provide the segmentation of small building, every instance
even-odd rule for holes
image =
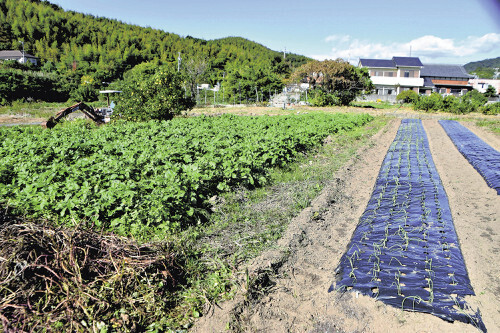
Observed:
[[[37,65],[38,63],[39,58],[25,52],[24,53],[18,50],[1,50],[0,53],[0,61],[5,60],[13,60],[17,61],[21,63],[31,62],[32,64]]]
[[[500,95],[500,80],[496,79],[485,79],[475,78],[469,80],[469,84],[475,89],[482,93],[485,93],[489,86],[491,86],[495,88],[497,96],[499,93]]]
[[[359,59],[359,67],[368,69],[372,81],[375,87],[375,94],[381,96],[396,96],[401,92],[405,90],[413,90],[418,93],[420,88],[424,86],[424,81],[420,73],[423,65],[418,57],[394,57],[391,59]]]
[[[435,64],[425,64],[421,71],[420,75],[424,80],[424,85],[420,90],[420,94],[428,94],[435,92],[445,95],[452,95],[461,96],[473,89],[473,86],[468,82],[475,77],[468,74],[464,67],[461,65]]]

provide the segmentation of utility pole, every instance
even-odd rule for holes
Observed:
[[[224,88],[223,84],[225,77],[225,72],[223,72],[223,79],[222,84],[221,82],[223,92],[222,93],[222,104],[224,104]]]
[[[22,44],[22,63],[24,64],[26,62],[25,57],[24,42],[25,41],[17,41]]]
[[[180,54],[182,53],[178,52],[178,60],[177,58],[178,62],[178,69],[177,67],[178,72],[180,71],[181,59],[182,61]]]
[[[286,47],[285,47],[283,52],[284,58],[285,61],[286,59]]]

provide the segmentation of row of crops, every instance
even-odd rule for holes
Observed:
[[[489,186],[497,191],[500,196],[500,153],[482,140],[473,133],[458,122],[450,120],[440,120],[439,122],[459,151],[469,162],[483,177]]]
[[[361,126],[372,120],[370,115],[319,114],[268,117],[241,117],[235,116],[180,118],[168,122],[118,123],[97,128],[87,124],[71,124],[50,130],[30,127],[0,128],[0,205],[20,214],[45,218],[62,223],[74,221],[87,223],[97,229],[112,230],[121,234],[140,234],[147,228],[159,231],[168,231],[206,218],[211,197],[238,186],[256,186],[265,183],[269,168],[281,167],[294,160],[301,153],[322,142],[329,135]]]
[[[370,200],[351,239],[350,243],[337,268],[337,282],[329,289],[348,290],[353,289],[382,301],[387,304],[407,310],[430,313],[449,321],[457,320],[472,324],[481,329],[485,330],[480,314],[471,310],[464,300],[465,296],[474,294],[464,262],[455,230],[446,194],[431,156],[426,135],[420,120],[405,119],[402,123],[395,138],[384,160]]]

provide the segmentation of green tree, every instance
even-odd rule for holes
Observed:
[[[153,119],[160,120],[168,120],[182,111],[191,109],[195,104],[194,100],[190,97],[186,97],[183,87],[184,77],[170,66],[161,66],[152,74],[146,73],[142,76],[135,74],[129,80],[122,83],[123,91],[117,98],[117,104],[114,114],[114,118],[119,117],[127,120],[140,121],[144,121]]]
[[[291,74],[291,82],[307,82],[312,86],[313,90],[320,90],[327,95],[333,95],[333,98],[325,99],[333,103],[337,103],[341,105],[349,105],[356,97],[361,95],[365,92],[371,91],[374,87],[370,79],[369,73],[363,68],[358,68],[341,59],[335,60],[313,61],[303,65],[298,68]]]
[[[479,78],[488,79],[493,79],[493,78],[495,74],[495,69],[493,68],[479,67],[470,73],[470,74],[478,76]]]
[[[497,94],[495,87],[494,87],[490,85],[489,85],[486,90],[484,94],[484,96],[489,97],[495,97]]]

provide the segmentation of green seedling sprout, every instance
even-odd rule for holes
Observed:
[[[391,286],[395,284],[397,288],[399,297],[400,296],[403,296],[401,289],[401,285],[400,280],[401,273],[398,268],[398,272],[395,272],[395,278],[396,282],[392,284],[391,285]]]
[[[391,257],[391,259],[389,263],[389,267],[391,264],[393,259],[398,262],[400,266],[406,266],[404,265],[400,262],[400,260],[395,257]]]
[[[433,303],[434,297],[433,286],[433,282],[430,278],[426,278],[426,279],[428,283],[428,287],[430,295],[429,296],[429,301],[427,302],[432,303]]]
[[[449,275],[452,281],[450,284],[454,286],[458,284],[458,282],[455,278],[455,271],[452,273],[447,274]]]

